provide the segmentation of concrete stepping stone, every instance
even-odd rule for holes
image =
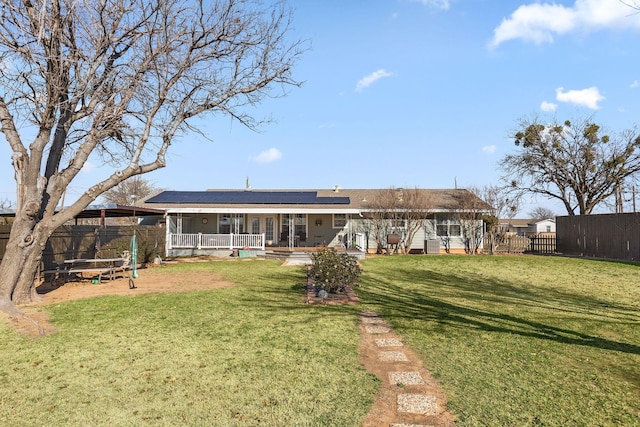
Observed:
[[[419,372],[389,372],[390,383],[393,384],[413,385],[417,385],[426,384]]]
[[[380,361],[384,361],[393,362],[391,361],[400,362],[408,362],[409,360],[407,356],[403,352],[399,351],[381,351],[379,354],[379,359]]]
[[[397,408],[398,412],[403,412],[415,414],[430,415],[437,415],[437,408],[436,397],[422,394],[397,394]]]
[[[379,347],[398,347],[403,346],[403,345],[402,341],[396,338],[378,338],[374,340],[376,345]]]
[[[366,325],[368,326],[365,326],[365,330],[367,333],[374,334],[380,334],[389,333],[391,328],[384,326],[370,325]]]
[[[367,324],[382,324],[386,322],[381,318],[362,317],[361,319],[362,323]]]

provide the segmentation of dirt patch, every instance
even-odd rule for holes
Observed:
[[[139,277],[133,280],[135,288],[131,288],[129,278],[125,277],[109,280],[104,280],[99,284],[92,284],[91,280],[76,281],[56,284],[57,283],[44,282],[37,287],[37,292],[42,300],[19,308],[24,314],[10,317],[4,315],[0,317],[21,333],[31,336],[45,335],[55,332],[55,328],[50,324],[47,312],[42,309],[43,306],[74,300],[99,296],[112,295],[132,296],[151,293],[178,292],[219,289],[234,286],[232,282],[223,280],[219,274],[212,272],[172,273],[164,272],[160,275],[151,273],[150,269],[138,269]]]
[[[219,274],[212,272],[188,272],[172,273],[164,272],[160,275],[154,274],[148,269],[138,269],[139,277],[133,280],[135,288],[130,288],[129,277],[118,278],[114,280],[104,280],[99,284],[93,284],[88,280],[68,282],[60,286],[50,283],[43,283],[36,289],[43,299],[39,302],[30,306],[47,305],[65,301],[94,297],[104,295],[122,295],[131,296],[148,293],[175,292],[216,289],[233,286],[235,284],[223,280]]]

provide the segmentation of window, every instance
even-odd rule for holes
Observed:
[[[252,234],[259,234],[260,232],[260,220],[258,217],[254,217],[251,219],[252,223],[251,225],[252,229]]]
[[[391,220],[391,225],[394,230],[397,229],[406,229],[406,220],[404,219],[395,219]]]
[[[546,227],[546,232],[551,232],[551,227],[552,226],[548,225]]]
[[[219,217],[218,229],[218,233],[223,234],[231,234],[229,233],[239,234],[243,232],[244,228],[244,219],[242,215],[236,214],[221,214]]]
[[[461,227],[458,220],[453,219],[439,214],[436,218],[436,230],[437,236],[442,237],[448,236],[451,237],[457,237],[461,236]]]
[[[223,214],[219,216],[219,220],[218,231],[221,234],[229,234],[231,229],[230,230],[231,218],[229,214]]]
[[[333,217],[333,228],[344,228],[347,224],[347,215],[345,214],[334,214]]]
[[[288,235],[289,228],[292,218],[294,225],[294,234],[299,236],[306,233],[306,225],[307,219],[305,214],[296,214],[294,215],[284,214],[282,224],[282,231]]]

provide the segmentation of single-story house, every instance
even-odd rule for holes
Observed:
[[[554,218],[550,218],[548,219],[539,220],[533,219],[513,219],[507,220],[505,219],[501,220],[501,225],[506,228],[508,233],[524,236],[554,233],[556,232],[556,223]]]
[[[163,191],[142,201],[140,207],[165,210],[166,238],[166,257],[213,254],[218,255],[246,248],[257,253],[276,247],[291,248],[329,246],[364,252],[380,250],[380,231],[373,232],[372,213],[379,211],[374,202],[382,190],[368,189],[342,189],[337,186],[333,189],[319,190],[253,190],[249,188],[241,190]],[[463,222],[469,220],[460,214],[465,211],[462,200],[474,200],[474,209],[488,206],[465,189],[411,189],[422,193],[429,201],[429,209],[425,210],[424,219],[409,248],[413,250],[425,250],[428,242],[431,251],[439,250],[439,243],[445,241],[451,251],[465,250]],[[401,219],[394,219],[385,229],[388,244],[404,242],[406,223]],[[393,189],[402,199],[403,189]],[[482,227],[482,219],[475,221],[475,227]],[[402,218],[398,213],[397,207],[394,218]]]

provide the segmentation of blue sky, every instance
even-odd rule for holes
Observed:
[[[166,168],[144,176],[157,187],[174,190],[243,189],[247,178],[254,189],[365,188],[411,187],[447,188],[498,184],[501,174],[497,161],[515,148],[509,135],[513,133],[520,118],[535,116],[560,120],[590,117],[612,132],[630,129],[640,122],[640,15],[619,0],[514,1],[510,0],[292,0],[294,36],[308,40],[311,46],[294,69],[294,77],[305,82],[301,88],[291,88],[288,97],[268,100],[252,111],[258,117],[270,117],[275,121],[262,127],[257,134],[223,116],[196,123],[210,139],[189,134],[171,147]],[[8,147],[0,143],[0,153],[6,164],[0,171],[0,199],[14,199],[14,183]],[[88,168],[68,189],[68,198],[76,197],[108,171],[96,165]],[[564,215],[562,208],[538,198],[537,203]]]

